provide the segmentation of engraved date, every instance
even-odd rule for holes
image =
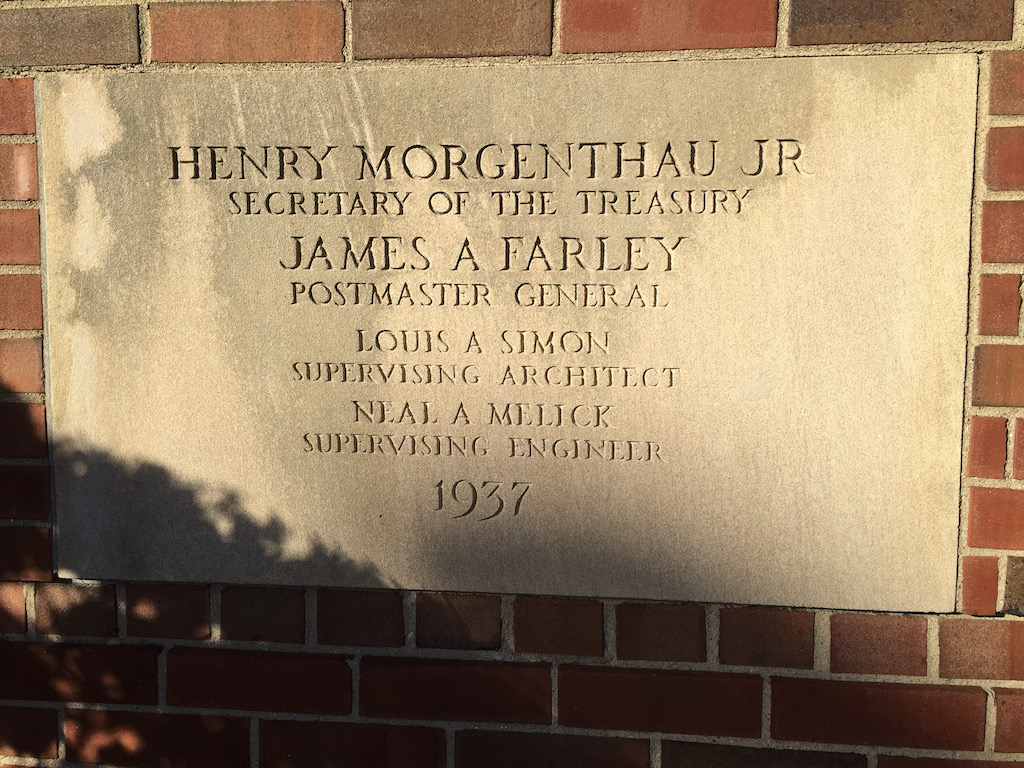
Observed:
[[[443,480],[438,481],[434,487],[437,494],[437,502],[436,511],[445,511],[452,512],[452,519],[466,519],[476,511],[480,516],[476,520],[481,521],[495,519],[501,514],[510,512],[514,516],[519,514],[524,500],[531,487],[530,483],[521,482],[477,481],[459,479],[451,482]]]

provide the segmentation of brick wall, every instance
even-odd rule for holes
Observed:
[[[96,764],[168,768],[189,766],[521,768],[525,766],[629,767],[974,768],[993,762],[1024,764],[1024,436],[1024,343],[1020,337],[1021,275],[1024,270],[1024,11],[1009,0],[374,0],[279,2],[120,2],[0,0],[0,407],[0,765]],[[965,433],[959,615],[903,615],[489,595],[205,585],[66,583],[52,576],[42,341],[43,314],[32,76],[43,69],[111,66],[152,71],[194,64],[285,62],[312,68],[356,60],[488,56],[601,61],[866,54],[950,50],[976,52],[982,61],[975,193]]]

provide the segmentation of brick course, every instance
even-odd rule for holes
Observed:
[[[967,475],[971,477],[1000,478],[1005,477],[1005,468],[1007,448],[1007,419],[997,417],[972,416],[970,422],[969,449],[967,463]]]
[[[790,40],[793,45],[919,42],[971,40],[1008,40],[1012,38],[1013,0],[884,0],[791,0]]]
[[[9,210],[0,210],[0,264],[23,265],[40,265],[40,238],[39,211],[31,209],[11,209]]]
[[[981,688],[796,679],[774,679],[772,683],[772,736],[777,739],[842,744],[942,749],[981,750],[984,744],[986,694]]]
[[[527,596],[515,598],[515,648],[518,652],[563,655],[602,656],[604,648],[603,627],[603,606],[599,601],[549,598]]]
[[[153,3],[150,7],[153,60],[163,62],[318,62],[343,61],[344,17],[342,4],[336,1],[304,0],[301,2],[219,2],[201,3]]]
[[[34,87],[32,78],[10,78],[0,80],[0,135],[27,135],[35,133]]]
[[[111,5],[86,7],[0,8],[0,66],[35,66],[81,64],[129,64],[140,62],[137,5]]]
[[[776,45],[778,0],[596,0],[562,0],[562,50],[568,53],[642,51],[665,51],[686,49],[741,48]]]
[[[424,592],[416,595],[416,643],[419,648],[443,648],[477,650],[493,650],[501,647],[501,600],[499,596]]]
[[[831,616],[831,668],[833,672],[848,673],[922,676],[927,673],[927,622],[921,616],[879,615],[848,613],[838,613]]]
[[[1020,275],[1010,274],[987,274],[981,276],[980,289],[979,334],[987,335],[1017,336],[1021,303],[1020,287],[1021,281]]]

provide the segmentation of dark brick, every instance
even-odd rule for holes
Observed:
[[[37,66],[75,64],[126,64],[140,62],[137,5],[122,5],[78,7],[7,8],[0,10],[0,66]]]
[[[471,730],[457,733],[455,763],[458,768],[580,768],[648,768],[650,759],[648,741],[638,739],[608,738],[541,733],[500,732]]]
[[[48,454],[45,425],[45,406],[40,403],[0,403],[0,424],[4,424],[4,430],[0,434],[0,458],[25,459],[46,458]]]
[[[776,739],[811,742],[956,750],[981,750],[984,745],[986,694],[982,689],[973,687],[951,687],[783,678],[772,680],[772,737]]]
[[[144,768],[249,768],[249,725],[247,719],[204,715],[165,714],[68,709],[65,727],[68,759],[74,762]]]
[[[552,0],[362,0],[354,5],[352,22],[354,55],[358,59],[375,59],[550,54],[552,34]]]
[[[1018,557],[1008,557],[1004,593],[1003,610],[1008,614],[1020,616],[1024,615],[1024,558]],[[1020,433],[1024,438],[1024,432]]]
[[[791,0],[790,42],[794,45],[995,40],[1008,40],[1012,38],[1013,0]]]
[[[225,586],[222,591],[221,614],[222,637],[226,640],[257,641],[289,643],[303,643],[305,638],[305,595],[302,589]]]
[[[328,645],[386,647],[400,647],[404,645],[404,613],[401,593],[396,592],[322,589],[317,592],[318,614],[318,642]]]
[[[720,611],[720,647],[719,654],[721,663],[735,665],[782,667],[809,669],[814,667],[814,614],[806,611],[766,608],[735,608],[723,607]]]
[[[672,50],[774,46],[776,42],[778,0],[563,0],[561,40],[563,51],[572,53],[589,52],[662,51]]]
[[[754,675],[615,668],[565,665],[559,668],[559,720],[561,724],[575,727],[758,738],[761,731],[761,678]]]
[[[700,605],[684,605],[645,603],[623,603],[616,606],[616,654],[618,658],[629,660],[655,660],[701,662],[707,659],[705,609]]]
[[[36,631],[42,634],[73,636],[117,637],[117,612],[115,586],[83,586],[60,583],[37,585],[35,592]]]
[[[865,755],[846,753],[770,749],[708,744],[687,743],[664,740],[662,744],[662,768],[867,768],[867,759]]]
[[[58,722],[56,709],[4,706],[0,706],[0,755],[48,759],[57,757]]]
[[[211,636],[209,621],[210,614],[209,587],[205,585],[169,584],[127,584],[126,589],[127,615],[127,632],[129,636],[140,637],[204,640]]]
[[[1013,621],[941,618],[939,626],[940,654],[940,677],[954,679],[973,679],[1024,680],[1024,623]]]
[[[53,580],[52,557],[49,528],[23,526],[25,527],[0,527],[0,581],[17,581],[44,582]]]
[[[167,656],[167,702],[172,706],[314,714],[347,715],[352,709],[352,674],[347,662],[348,656],[227,650],[179,647],[171,649]]]
[[[50,481],[49,468],[44,466],[0,466],[0,519],[35,520],[44,521],[50,518]]]
[[[82,702],[153,705],[157,703],[157,658],[161,649],[154,646],[130,646],[24,643],[13,642],[0,644],[0,699]]]
[[[1023,761],[1001,761],[997,762],[982,760],[968,760],[937,758],[915,758],[899,756],[879,755],[878,768],[1004,768],[1008,766],[1024,765]]]
[[[834,673],[879,674],[923,676],[927,674],[927,622],[924,617],[907,615],[877,615],[853,613],[836,613],[831,616],[831,668]]]
[[[475,650],[493,650],[501,647],[501,600],[499,596],[447,593],[418,593],[416,597],[416,645],[422,648],[445,648]]]
[[[445,733],[439,729],[358,723],[301,722],[269,720],[260,723],[260,768],[404,768],[444,768],[446,761]]]
[[[342,62],[345,33],[343,7],[340,2],[313,0],[298,2],[243,2],[153,3],[150,7],[150,22],[152,26],[152,59],[163,62]]]
[[[603,606],[599,601],[593,600],[550,598],[528,596],[515,598],[514,633],[515,650],[519,652],[566,655],[601,656],[604,650],[603,631]]]
[[[368,657],[362,660],[360,684],[360,715],[368,717],[486,722],[547,724],[551,722],[551,691],[550,668],[545,664],[516,664],[512,663]]]

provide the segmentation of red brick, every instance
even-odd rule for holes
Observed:
[[[0,424],[4,424],[4,430],[0,434],[0,458],[21,459],[41,459],[47,457],[47,449],[45,423],[45,406],[40,403],[0,403]]]
[[[462,768],[580,768],[648,768],[650,762],[649,745],[647,740],[564,735],[559,734],[481,731],[460,731],[456,737],[456,767]]]
[[[404,645],[404,613],[401,593],[396,592],[322,589],[317,592],[318,642],[328,645],[386,647],[400,647]]]
[[[999,127],[990,129],[987,136],[986,173],[986,180],[989,189],[998,191],[1003,190],[1016,190],[1024,188],[1024,127],[1012,126],[1014,127]]]
[[[551,722],[551,679],[548,665],[466,661],[368,657],[362,660],[360,683],[360,715],[368,717],[486,722],[547,724]]]
[[[758,738],[761,732],[761,678],[753,675],[579,666],[559,667],[559,720],[562,725],[575,727]]]
[[[551,53],[552,23],[552,0],[517,0],[513,2],[494,2],[490,0],[362,0],[353,6],[352,24],[354,55],[356,59],[522,55]]]
[[[1001,478],[1005,477],[1005,468],[1007,448],[1007,419],[998,417],[972,416],[970,424],[970,438],[967,465],[967,476],[972,477]]]
[[[720,645],[719,656],[722,663],[733,665],[782,667],[809,669],[814,667],[814,616],[811,612],[768,608],[733,608],[723,607],[720,612]]]
[[[514,626],[515,650],[519,652],[568,655],[601,656],[604,650],[603,631],[603,607],[600,601],[535,597],[518,597],[515,601]]]
[[[924,676],[927,672],[927,623],[924,617],[904,615],[877,615],[853,613],[836,613],[831,616],[831,671],[842,673]]]
[[[117,617],[116,596],[113,586],[84,586],[60,583],[37,585],[35,592],[35,619],[37,632],[46,635],[117,637]]]
[[[867,768],[867,758],[863,755],[847,753],[770,749],[707,744],[677,742],[665,740],[662,744],[662,768]]]
[[[980,293],[979,333],[983,335],[993,335],[1014,336],[1018,334],[1019,317],[1021,304],[1020,285],[1020,274],[987,274],[981,276]]]
[[[1024,616],[1024,558],[1018,557],[1007,557],[1007,563],[1003,602],[1003,609],[1007,614]]]
[[[994,692],[996,697],[996,718],[995,751],[1000,752],[1024,752],[1024,690],[1018,689],[1006,689],[996,688]]]
[[[47,527],[0,527],[0,581],[51,581],[53,577],[50,532]]]
[[[12,642],[0,644],[0,699],[153,705],[157,703],[157,658],[161,650],[154,646],[130,646],[30,643]]]
[[[986,694],[981,688],[855,682],[784,678],[772,680],[771,710],[772,714],[771,734],[773,738],[785,740],[877,746],[893,746],[938,749],[981,750],[984,745]]]
[[[66,714],[65,728],[68,760],[78,763],[101,764],[139,768],[206,768],[211,765],[220,768],[249,768],[249,725],[247,719],[226,717],[69,709]]]
[[[978,760],[968,760],[933,758],[914,758],[897,756],[879,755],[878,768],[1002,768],[1006,766],[1024,765],[1024,762],[1012,761],[1001,761],[997,763],[992,761]]]
[[[994,51],[990,57],[989,114],[1004,115],[1024,115],[1024,53],[1017,51]]]
[[[39,211],[32,209],[11,209],[9,210],[0,210],[0,264],[27,265],[40,265],[40,244]]]
[[[1017,263],[1024,262],[1024,201],[984,201],[982,215],[981,250],[982,261],[986,263]]]
[[[36,150],[35,144],[0,144],[0,200],[29,201],[38,199],[38,188]],[[0,20],[4,13],[0,10]]]
[[[563,0],[561,40],[563,51],[571,53],[590,52],[661,51],[687,49],[742,48],[776,45],[778,0]]]
[[[306,62],[343,61],[344,15],[341,2],[304,0],[300,2],[223,2],[201,3],[154,3],[149,7],[152,30],[152,57],[155,62]]]
[[[48,520],[50,513],[50,485],[49,468],[44,466],[0,466],[0,519],[35,520]]]
[[[996,607],[998,587],[998,558],[994,557],[964,556],[963,561],[963,594],[962,613],[984,616],[990,616],[996,614]]]
[[[27,630],[26,604],[25,602],[24,585],[17,583],[0,583],[0,633],[11,634],[24,634]]]
[[[305,638],[305,595],[302,589],[241,587],[237,586],[225,586],[222,591],[221,615],[222,637],[226,640],[259,641],[287,643],[303,643]]]
[[[38,330],[42,328],[42,297],[40,275],[17,274],[15,275],[0,275],[0,329],[11,330]]]
[[[501,648],[501,600],[499,596],[444,593],[419,593],[416,597],[416,645],[421,648],[445,648],[475,650],[491,650]]]
[[[790,20],[790,41],[793,45],[993,40],[1008,40],[1012,38],[1013,0],[792,0]]]
[[[48,759],[57,757],[57,748],[58,726],[56,709],[0,706],[0,755]]]
[[[34,84],[31,78],[0,79],[0,134],[9,135],[26,135],[35,133]]]
[[[28,9],[0,9],[0,66],[24,66],[78,64],[119,64],[136,63],[140,61],[137,6],[133,4],[86,7],[44,7]]]
[[[209,621],[210,612],[209,587],[204,585],[128,584],[126,588],[127,616],[127,632],[129,636],[140,637],[204,640],[211,636]]]
[[[172,706],[249,710],[310,714],[347,715],[352,709],[352,674],[345,655],[325,655],[289,653],[236,651],[180,647],[170,649],[167,658],[167,703]]]
[[[968,532],[968,546],[986,548],[1024,549],[1024,491],[1002,488],[983,488],[975,487],[970,489]]]
[[[979,679],[1024,680],[1024,622],[975,619],[944,619],[940,620],[940,677],[954,679]]]
[[[623,603],[616,606],[616,654],[619,659],[634,660],[655,660],[701,662],[707,660],[705,613],[704,607],[699,605],[658,604],[653,603]]]
[[[0,339],[0,391],[39,393],[43,392],[42,363],[42,344],[40,339],[24,338],[13,338],[11,339]]]
[[[345,766],[372,768],[444,768],[446,761],[446,743],[444,731],[432,728],[337,722],[304,722],[269,720],[260,723],[260,768],[341,768]]]

